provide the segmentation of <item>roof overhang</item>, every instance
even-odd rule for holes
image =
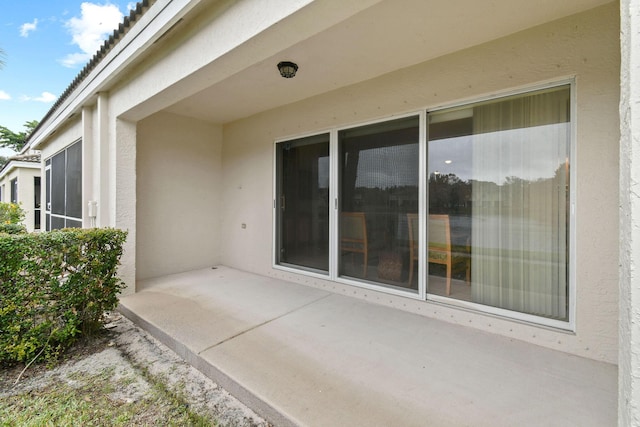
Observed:
[[[256,0],[241,2],[193,0],[158,0],[139,20],[35,132],[30,141],[30,148],[38,148],[61,126],[84,106],[93,104],[98,93],[123,85],[140,93],[117,116],[135,122],[160,111],[166,111],[215,123],[225,123],[363,81],[602,5],[610,0],[495,0],[491,2],[436,0],[364,0],[356,3],[339,0],[290,0],[274,3],[269,11],[260,9]],[[292,60],[301,67],[294,79],[281,79],[276,66],[282,60]],[[161,79],[141,84],[154,68]]]
[[[14,160],[10,160],[0,172],[0,180],[4,179],[3,178],[14,170],[22,168],[25,169],[36,169],[40,170],[42,165],[38,162],[34,162]]]
[[[320,5],[315,2],[280,23],[271,31],[266,31],[228,54],[228,58],[220,58],[167,90],[174,102],[166,107],[166,111],[217,123],[225,123],[370,79],[451,53],[455,52],[608,3],[609,0],[568,0],[560,2],[553,0],[496,0],[491,2],[465,1],[384,0],[288,46],[283,41],[271,55],[263,46],[272,46],[279,30],[286,35],[301,31],[308,25],[307,16],[322,15],[313,11]],[[245,67],[219,81],[211,82],[204,89],[202,81],[219,73],[219,69],[235,61],[248,63]],[[282,60],[295,61],[301,67],[293,79],[282,79],[275,65]],[[142,105],[128,113],[132,119],[137,120],[147,115],[150,109]],[[150,110],[164,107],[162,101]],[[246,58],[255,59],[249,64]]]

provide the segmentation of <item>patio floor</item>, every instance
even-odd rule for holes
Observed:
[[[617,424],[617,367],[471,329],[454,325],[314,288],[222,267],[168,276],[138,283],[139,292],[122,298],[120,310],[258,413],[276,425],[343,426],[378,425],[391,426],[515,426],[608,426]]]

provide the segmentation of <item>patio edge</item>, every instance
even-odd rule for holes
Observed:
[[[214,381],[221,387],[266,420],[273,425],[287,427],[294,427],[299,425],[272,405],[219,369],[211,364],[173,337],[152,323],[137,314],[119,302],[117,310],[135,324],[143,329],[170,349],[190,365]]]

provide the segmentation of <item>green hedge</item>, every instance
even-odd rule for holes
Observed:
[[[5,364],[29,361],[42,352],[45,360],[55,359],[58,353],[72,344],[80,334],[88,335],[100,328],[104,311],[115,309],[123,283],[116,274],[127,232],[113,229],[67,229],[48,233],[16,234],[0,234],[0,363]]]
[[[22,223],[25,217],[25,213],[19,204],[0,202],[0,233],[17,234],[26,232],[26,228]]]

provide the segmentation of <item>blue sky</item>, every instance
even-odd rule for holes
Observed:
[[[4,52],[4,65],[0,70],[0,124],[16,132],[23,131],[25,121],[40,120],[100,46],[135,5],[134,0],[0,0],[0,47]],[[0,148],[0,155],[10,155],[10,151]]]

